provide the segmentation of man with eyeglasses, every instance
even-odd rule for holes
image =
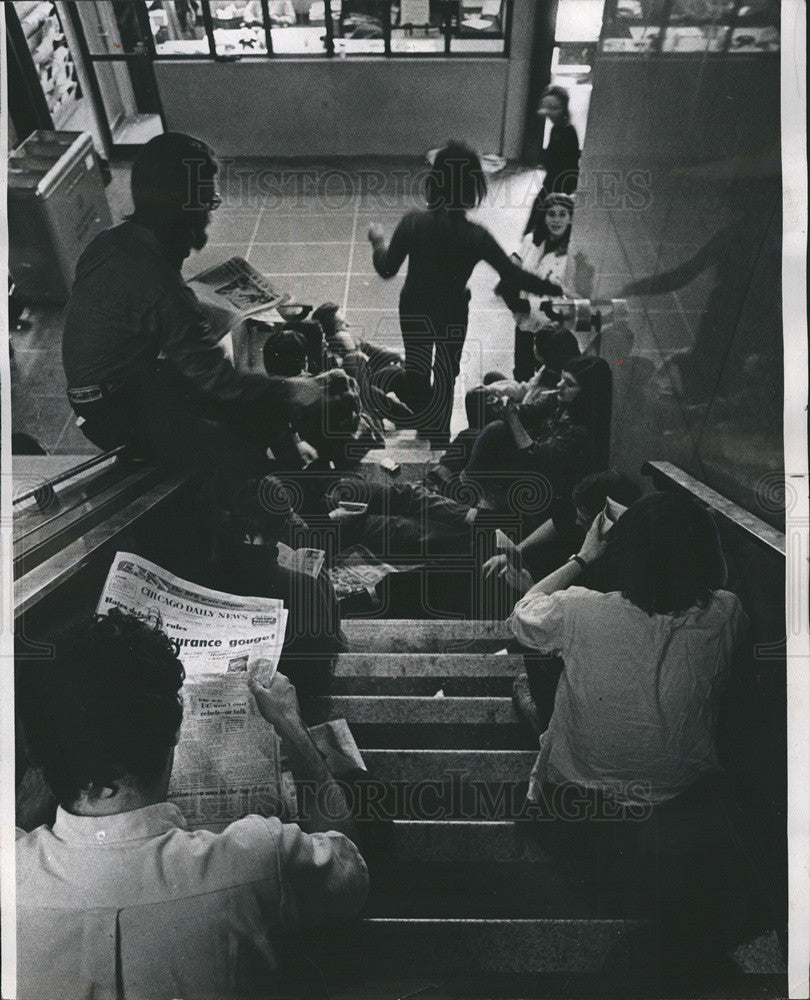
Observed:
[[[147,142],[132,165],[131,184],[134,212],[120,224],[98,235],[81,255],[66,313],[63,337],[63,359],[70,402],[86,438],[104,450],[126,443],[133,453],[173,468],[262,469],[268,445],[281,464],[299,459],[288,440],[288,425],[302,416],[319,419],[325,388],[315,379],[269,377],[263,373],[238,372],[222,346],[210,314],[180,275],[184,259],[205,245],[211,212],[222,203],[214,185],[218,166],[208,145],[183,133],[164,133]]]

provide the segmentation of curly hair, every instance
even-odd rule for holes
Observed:
[[[143,790],[149,788],[161,774],[182,722],[183,706],[180,692],[185,676],[174,642],[159,628],[116,608],[105,615],[94,615],[71,626],[54,639],[54,657],[35,670],[26,670],[20,678],[19,705],[29,756],[41,770],[56,799],[66,807],[76,802],[83,790],[106,788],[123,779],[135,781]]]

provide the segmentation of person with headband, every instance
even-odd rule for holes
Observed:
[[[566,194],[549,194],[546,199],[544,213],[538,216],[534,230],[524,236],[518,251],[512,258],[523,267],[537,274],[553,286],[552,294],[557,297],[568,296],[564,286],[574,207],[573,198]],[[548,314],[544,309],[545,299],[532,295],[527,298],[501,282],[495,290],[503,299],[513,313],[516,324],[514,350],[514,378],[519,382],[527,381],[534,374],[536,367],[532,341],[534,334],[548,323]]]
[[[581,153],[577,131],[571,122],[569,106],[569,93],[565,88],[552,84],[544,89],[537,110],[537,115],[552,122],[548,145],[541,150],[539,164],[545,171],[543,185],[534,202],[523,234],[537,233],[545,228],[544,220],[546,200],[551,193],[572,195],[577,189],[579,177],[579,162]]]

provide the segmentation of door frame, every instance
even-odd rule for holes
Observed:
[[[131,158],[141,149],[141,144],[115,142],[95,68],[97,63],[119,63],[147,66],[157,103],[156,113],[160,119],[162,130],[167,130],[162,101],[154,71],[155,50],[145,6],[140,0],[135,0],[135,9],[139,28],[144,41],[143,51],[117,54],[92,54],[77,7],[77,0],[66,0],[65,10],[75,34],[89,83],[91,97],[103,137],[111,158]]]

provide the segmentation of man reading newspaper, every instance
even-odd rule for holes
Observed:
[[[238,371],[220,342],[223,332],[180,275],[184,259],[205,245],[211,213],[222,201],[215,188],[217,165],[207,144],[181,133],[164,133],[144,144],[133,165],[131,179],[134,213],[122,223],[97,235],[81,256],[66,313],[63,335],[63,360],[70,402],[86,437],[103,450],[127,443],[136,453],[173,468],[262,469],[268,445],[279,462],[297,461],[287,430],[290,420],[306,416],[319,421],[325,398],[323,380],[271,378],[264,373]],[[344,373],[329,374],[329,381],[349,384]]]
[[[17,880],[18,997],[81,1000],[121,997],[266,996],[274,992],[280,955],[275,935],[317,923],[350,918],[362,907],[367,893],[368,871],[353,841],[356,832],[340,787],[335,783],[302,722],[294,689],[283,675],[274,673],[268,687],[251,678],[248,693],[261,716],[283,737],[294,777],[316,790],[308,799],[309,833],[277,819],[251,815],[230,824],[223,832],[189,831],[179,808],[166,800],[176,751],[182,750],[183,666],[166,632],[116,607],[68,629],[56,641],[52,658],[24,673],[18,699],[28,748],[46,784],[40,785],[29,776],[18,799]],[[38,826],[47,788],[59,802],[54,822]]]

